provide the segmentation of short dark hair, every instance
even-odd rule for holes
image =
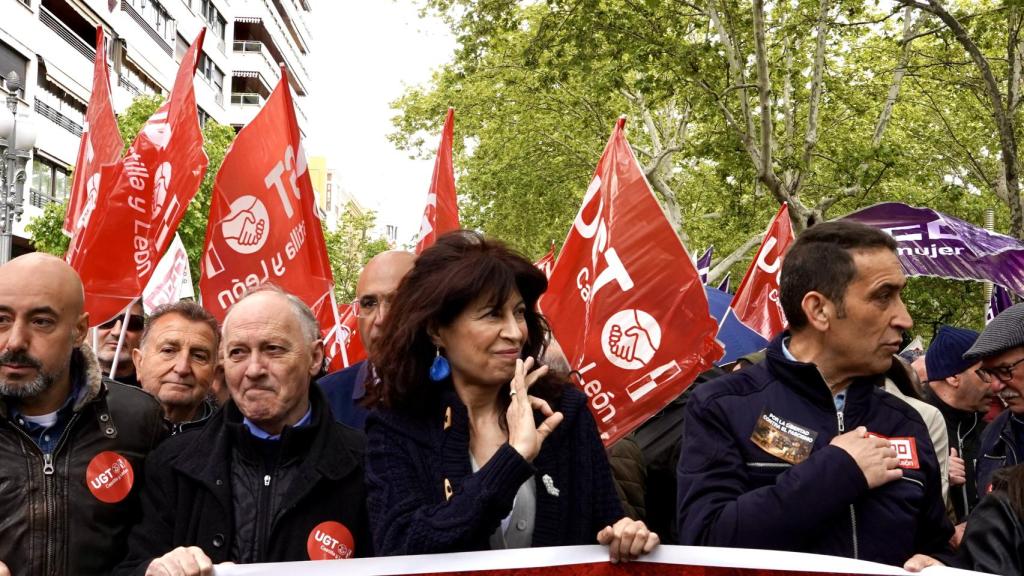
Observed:
[[[144,347],[153,325],[161,317],[174,314],[193,322],[203,323],[210,327],[214,335],[214,350],[219,346],[220,334],[220,327],[215,317],[198,303],[192,300],[182,300],[159,306],[147,317],[144,330],[140,340],[140,348]]]
[[[817,291],[837,305],[839,314],[845,314],[844,298],[847,288],[858,272],[851,253],[858,251],[885,250],[895,253],[897,246],[895,240],[888,234],[876,228],[864,224],[841,221],[819,223],[807,229],[793,242],[783,260],[780,283],[780,302],[791,329],[798,330],[806,326],[808,321],[802,307],[803,298],[808,292]]]
[[[428,331],[451,325],[464,310],[480,297],[487,298],[492,305],[501,306],[515,290],[524,300],[527,331],[522,357],[540,357],[545,348],[549,331],[546,321],[537,310],[537,302],[547,288],[547,277],[528,260],[502,243],[472,231],[458,230],[441,236],[437,242],[418,256],[412,269],[401,281],[383,326],[373,362],[381,378],[381,385],[368,393],[366,404],[419,412],[428,408],[430,398],[438,395],[438,386],[428,380],[428,373],[437,351]],[[556,397],[558,392],[539,381],[531,389],[531,395]],[[497,395],[507,405],[508,393]]]

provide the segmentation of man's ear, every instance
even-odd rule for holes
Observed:
[[[131,351],[132,359],[135,368],[136,374],[141,374],[143,356],[142,352],[140,348],[135,348]]]
[[[831,301],[821,293],[816,291],[810,291],[804,295],[801,303],[801,307],[805,315],[809,326],[819,331],[825,331],[829,328],[830,322],[835,313],[835,309]]]
[[[959,388],[961,381],[959,374],[945,378],[946,383],[950,386],[954,388]]]
[[[324,361],[325,354],[324,349],[324,345],[322,340],[317,340],[313,345],[311,353],[312,357],[312,363],[310,369],[310,377],[315,376],[319,373]]]
[[[89,330],[89,316],[87,312],[80,314],[74,326],[74,347],[80,347],[84,342]]]

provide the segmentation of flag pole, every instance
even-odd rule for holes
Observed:
[[[335,324],[336,337],[340,344],[340,351],[343,363],[343,367],[349,367],[349,361],[347,355],[347,338],[343,342],[341,338],[342,328],[333,285],[333,283],[329,289],[330,303],[331,303]]]
[[[115,379],[116,371],[118,366],[119,354],[123,347],[129,317],[133,306],[137,299],[133,299],[128,305],[125,310],[125,313],[122,319],[121,328],[118,341],[113,358],[109,375],[109,378]]]

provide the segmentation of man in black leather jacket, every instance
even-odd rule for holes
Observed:
[[[18,576],[62,574],[91,575],[107,574],[126,554],[129,528],[140,519],[139,495],[145,457],[167,434],[158,403],[143,391],[102,378],[94,353],[82,344],[88,330],[88,315],[84,313],[83,287],[76,273],[60,259],[42,254],[28,254],[0,267],[0,463],[0,559]]]
[[[371,554],[363,470],[364,441],[360,432],[334,422],[322,392],[310,383],[322,364],[323,350],[315,317],[302,301],[273,287],[264,286],[240,299],[228,312],[224,321],[221,348],[225,377],[232,399],[200,428],[185,430],[167,441],[147,464],[147,485],[143,497],[144,521],[131,533],[128,557],[115,574],[158,574],[171,576],[209,574],[214,563],[230,562],[243,563],[295,561],[363,556]]]

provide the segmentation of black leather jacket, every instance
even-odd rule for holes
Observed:
[[[84,383],[73,406],[73,414],[52,455],[45,456],[35,443],[9,416],[8,406],[0,401],[0,558],[16,576],[87,575],[107,574],[126,555],[128,530],[140,519],[139,495],[143,481],[143,467],[146,456],[167,434],[159,403],[146,392],[102,378],[94,356],[86,346],[72,352],[71,377]],[[117,503],[104,503],[90,492],[86,469],[98,454],[109,451],[118,453],[130,463],[134,478],[129,494]]]
[[[1013,510],[1008,497],[1004,491],[998,490],[986,496],[970,515],[959,552],[963,559],[962,565],[967,569],[1004,576],[1020,576],[1024,567],[1024,529],[1019,515]]]

